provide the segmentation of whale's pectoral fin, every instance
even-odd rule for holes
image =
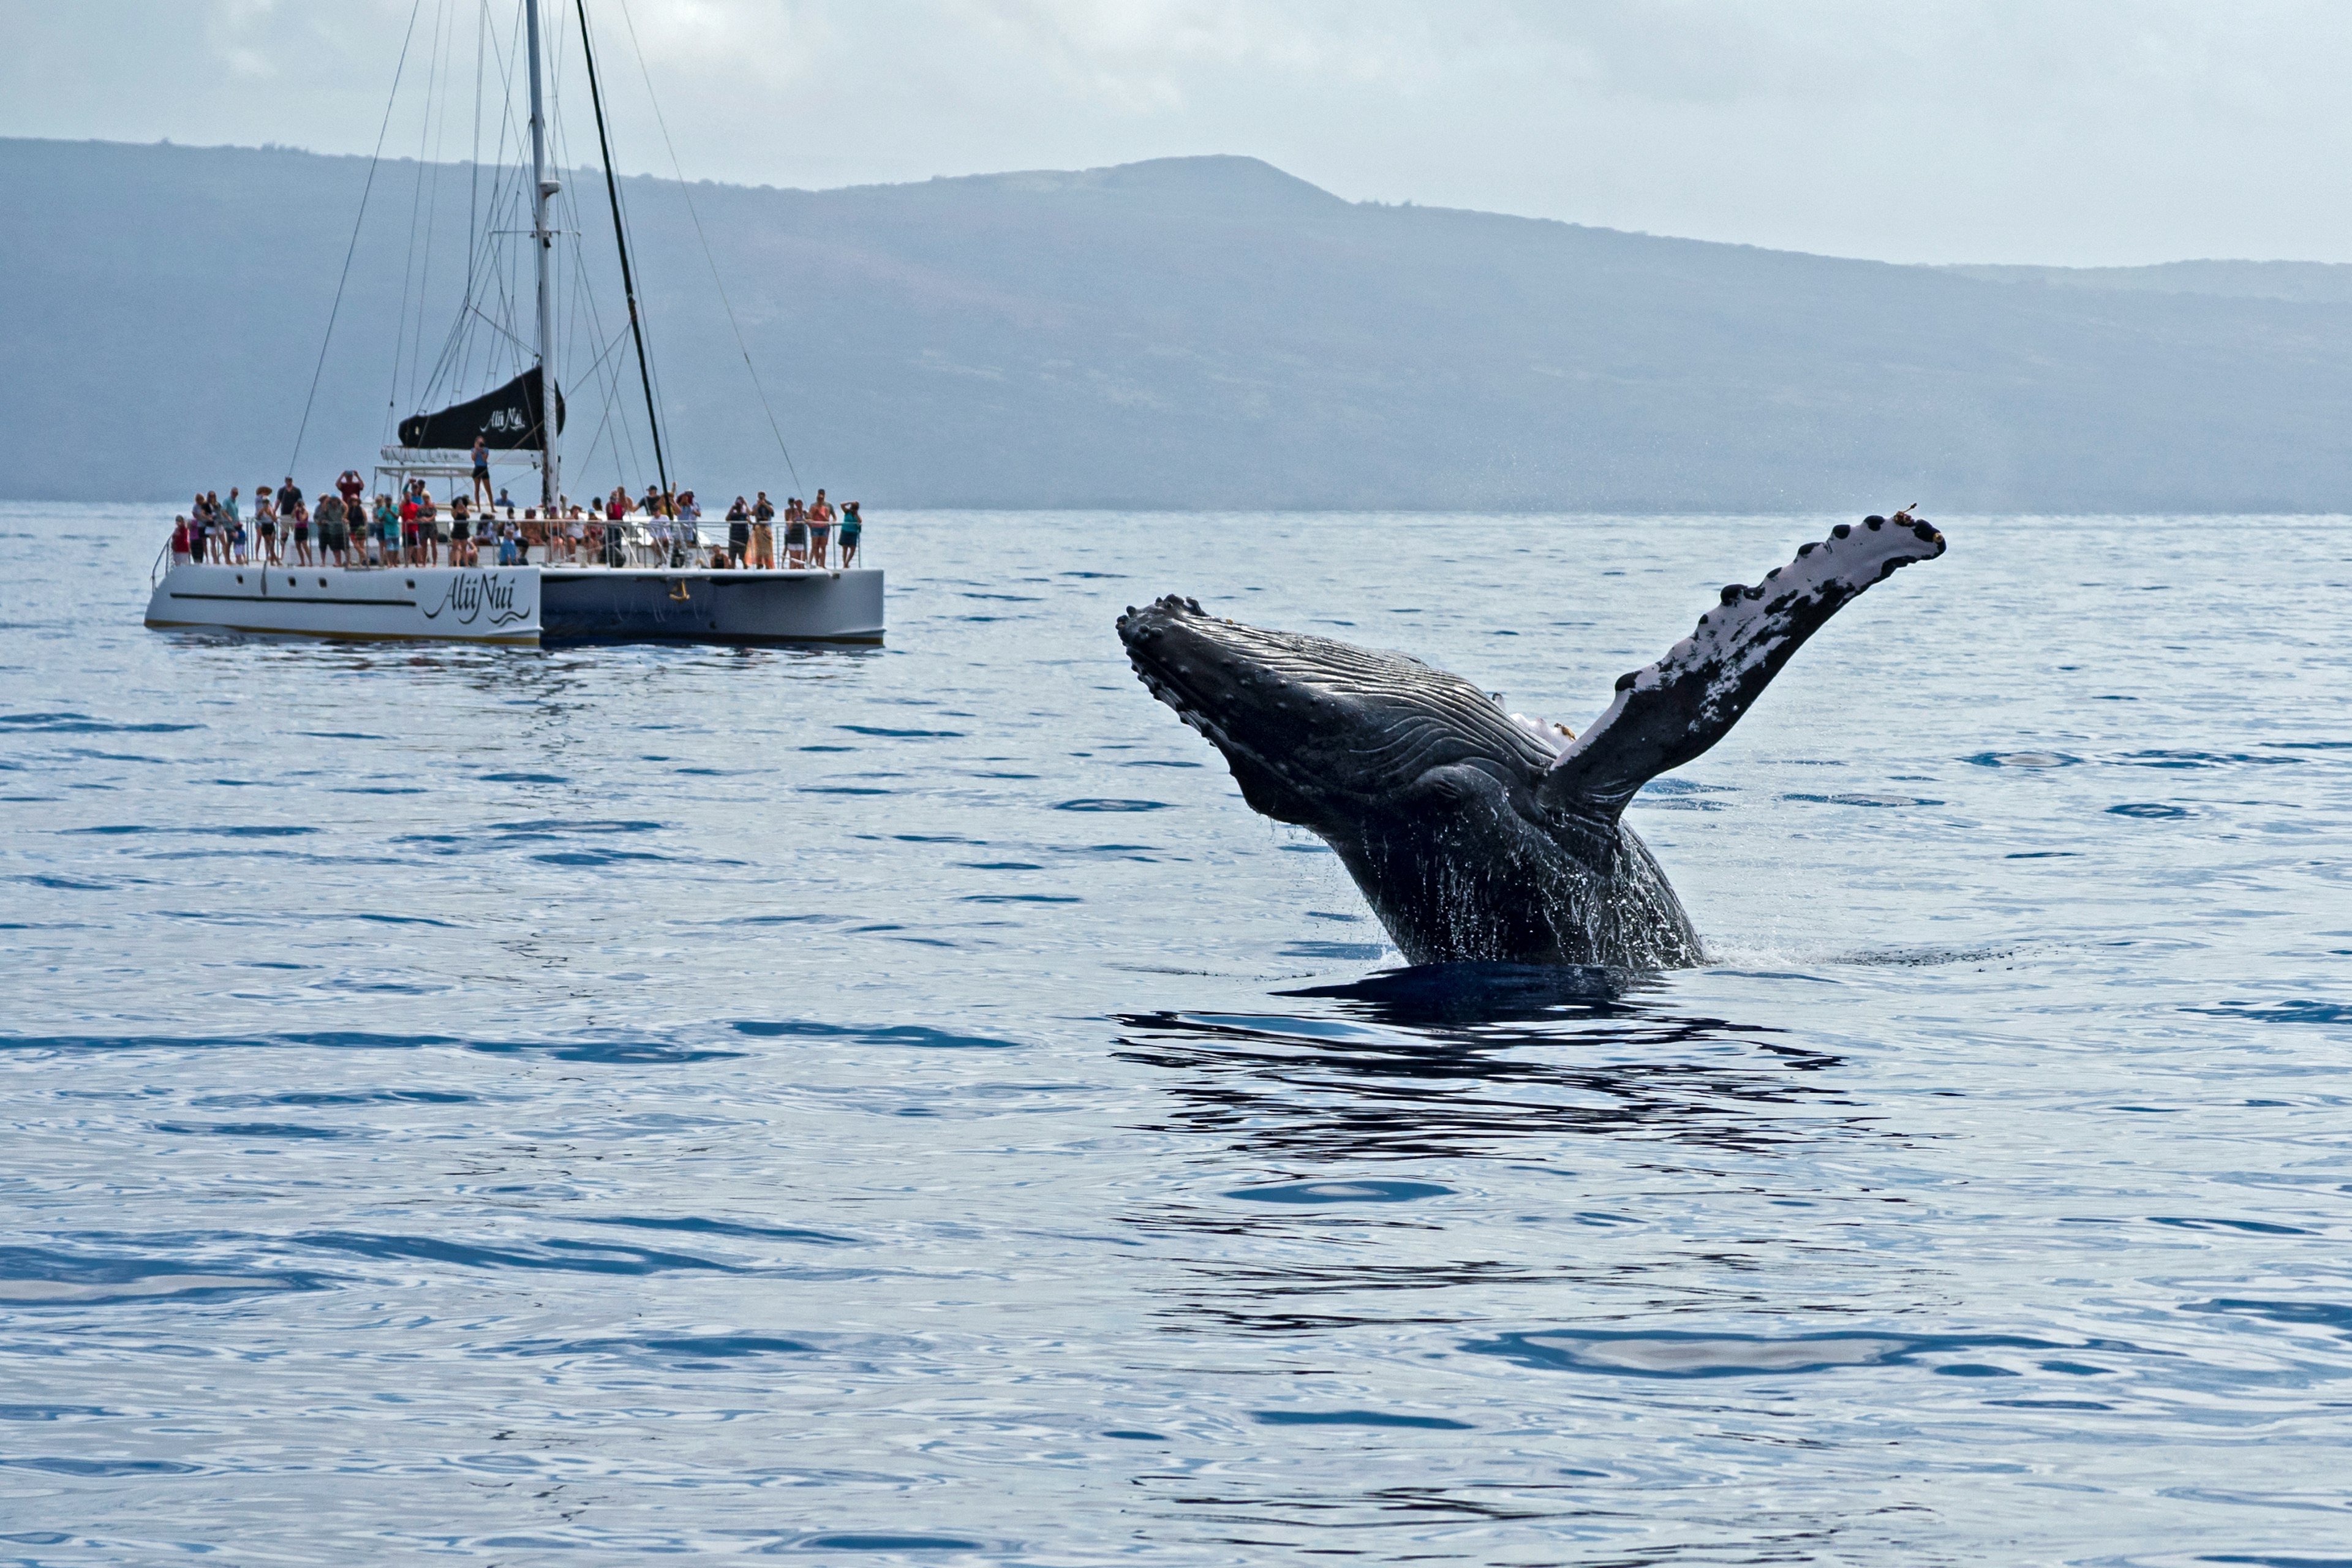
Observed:
[[[1647,780],[1698,757],[1724,736],[1809,637],[1847,603],[1901,566],[1943,554],[1946,541],[1933,527],[1899,512],[1894,521],[1874,516],[1861,525],[1838,525],[1829,540],[1802,546],[1796,559],[1753,586],[1726,586],[1719,605],[1702,616],[1696,630],[1654,663],[1619,679],[1612,706],[1554,762],[1540,787],[1547,806],[1613,820]]]

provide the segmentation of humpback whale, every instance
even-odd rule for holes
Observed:
[[[1402,654],[1371,650],[1321,637],[1251,626],[1205,612],[1195,600],[1171,595],[1119,616],[1117,628],[1142,684],[1223,753],[1247,805],[1265,816],[1313,831],[1334,849],[1409,963],[1477,961],[1671,969],[1705,961],[1698,935],[1655,859],[1622,815],[1647,780],[1700,756],[1727,732],[1806,639],[1843,605],[1903,566],[1943,554],[1946,540],[1932,525],[1900,512],[1838,526],[1754,585],[1727,585],[1691,634],[1650,665],[1619,678],[1612,704],[1581,735],[1506,711],[1473,683]]]

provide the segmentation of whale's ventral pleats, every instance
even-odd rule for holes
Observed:
[[[1946,540],[1933,526],[1901,512],[1837,526],[1753,585],[1727,584],[1691,633],[1654,663],[1619,678],[1610,708],[1579,735],[1509,713],[1476,685],[1408,656],[1213,616],[1193,599],[1171,595],[1119,616],[1117,627],[1143,685],[1221,751],[1252,809],[1318,833],[1339,855],[1400,948],[1414,963],[1473,960],[1672,968],[1702,961],[1699,940],[1664,875],[1621,813],[1644,782],[1700,755],[1727,733],[1807,638],[1850,600],[1903,566],[1943,554]]]

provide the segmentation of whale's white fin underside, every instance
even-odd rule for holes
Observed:
[[[1612,706],[1578,739],[1561,746],[1542,786],[1545,801],[1557,807],[1614,817],[1647,780],[1696,758],[1723,738],[1802,643],[1845,604],[1903,566],[1944,553],[1945,538],[1929,525],[1900,514],[1835,528],[1830,539],[1801,547],[1796,558],[1753,586],[1727,585],[1692,633],[1651,664],[1620,678]]]

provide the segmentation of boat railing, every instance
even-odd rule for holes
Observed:
[[[706,569],[712,551],[725,549],[728,525],[722,521],[714,525],[707,519],[689,523],[672,523],[692,534],[683,568],[674,568],[648,522],[640,517],[623,521],[625,559],[619,565],[629,570]],[[545,542],[546,522],[530,519],[522,524],[541,533],[541,542],[523,542],[522,561],[509,563],[498,562],[496,547],[486,539],[478,565],[523,564],[583,569],[607,566],[599,551],[582,540],[578,557],[558,557]],[[376,524],[367,524],[368,535],[354,531],[354,547],[348,552],[352,558],[335,569],[362,571],[395,570],[418,563],[398,559],[369,559],[370,551],[356,544],[359,539],[372,535]],[[813,566],[746,566],[729,569],[749,571],[836,571],[866,568],[871,564],[868,550],[861,538],[856,569],[840,562],[837,534],[827,563]],[[268,563],[262,549],[252,548],[246,562],[222,563],[266,565],[303,569],[303,563],[292,559],[294,548],[289,535],[280,534],[280,560]],[[158,583],[167,569],[188,559],[173,552],[172,536],[166,535],[151,567],[151,588]],[[313,544],[317,567],[327,567],[324,546]],[[779,563],[789,558],[780,540],[774,552]],[[609,529],[608,520],[589,518],[582,522]]]

